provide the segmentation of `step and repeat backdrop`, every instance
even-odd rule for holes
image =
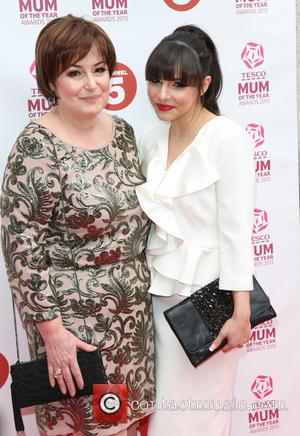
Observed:
[[[34,51],[35,40],[42,27],[52,19],[70,13],[90,19],[105,29],[115,44],[118,62],[111,80],[111,93],[107,110],[124,118],[132,124],[138,138],[146,125],[156,119],[147,100],[144,67],[148,55],[160,39],[182,24],[196,24],[208,32],[217,44],[224,75],[224,88],[221,99],[222,113],[238,121],[254,140],[257,189],[257,198],[253,231],[253,254],[256,266],[256,275],[270,296],[279,317],[254,329],[250,340],[242,351],[235,389],[234,401],[226,406],[233,411],[232,436],[244,436],[266,432],[271,436],[295,435],[300,424],[297,408],[300,384],[299,375],[300,353],[298,343],[298,318],[300,301],[299,284],[299,235],[297,157],[296,66],[296,18],[295,1],[272,0],[15,0],[1,1],[1,108],[1,176],[11,147],[20,131],[28,121],[39,117],[49,110],[49,105],[36,86]],[[0,357],[0,436],[11,436],[15,435],[10,398],[9,364],[16,362],[11,298],[2,257],[1,256]],[[23,413],[28,436],[38,435],[32,409],[26,409]],[[25,335],[21,333],[21,353],[25,361],[28,357]],[[146,436],[145,426],[140,429],[140,436]]]

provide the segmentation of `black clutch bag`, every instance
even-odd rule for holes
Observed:
[[[217,351],[226,345],[227,340],[224,340],[218,348],[212,352],[208,349],[219,333],[224,323],[232,316],[234,305],[231,291],[219,290],[219,278],[209,284],[198,290],[178,304],[164,312],[166,319],[182,346],[192,364],[196,366],[211,356]],[[250,294],[251,318],[250,316],[251,329],[261,323],[276,317],[276,313],[273,308],[267,295],[253,276],[253,283],[254,287]]]
[[[47,359],[43,358],[37,360],[19,363],[18,362],[10,367],[10,371],[12,380],[11,387],[11,393],[16,431],[24,431],[24,426],[21,413],[21,408],[41,404],[54,401],[68,399],[72,397],[68,393],[64,395],[60,390],[59,385],[56,383],[54,387],[50,386],[48,375]],[[75,396],[91,395],[93,391],[93,384],[106,384],[107,381],[100,353],[97,350],[92,352],[80,351],[77,354],[77,358],[84,382],[84,386],[82,390],[77,389]]]

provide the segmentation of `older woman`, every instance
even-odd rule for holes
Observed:
[[[110,94],[110,79],[115,63],[115,50],[106,33],[96,25],[83,19],[69,15],[52,21],[40,32],[36,46],[36,68],[38,88],[54,107],[37,121],[30,122],[20,134],[9,156],[2,187],[2,243],[11,290],[27,334],[31,359],[47,356],[49,379],[52,386],[57,382],[64,393],[68,391],[73,396],[70,400],[41,405],[36,408],[37,422],[41,434],[52,435],[78,434],[91,435],[124,435],[127,428],[149,412],[130,406],[130,401],[154,400],[153,328],[151,300],[147,290],[149,286],[149,275],[145,260],[144,250],[150,222],[140,207],[134,189],[145,180],[138,165],[137,150],[133,130],[123,119],[109,115],[103,111]],[[93,351],[97,346],[101,352],[109,383],[128,385],[128,422],[109,426],[92,421],[92,397],[74,397],[76,388],[82,388],[83,382],[76,356],[76,350]],[[87,345],[84,322],[89,335]]]

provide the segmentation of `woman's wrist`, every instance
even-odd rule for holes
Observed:
[[[39,322],[36,323],[36,326],[39,332],[44,340],[48,338],[47,337],[58,333],[59,330],[64,328],[61,317],[59,314],[57,317],[52,320]]]
[[[232,317],[234,319],[237,321],[242,322],[247,322],[247,324],[250,320],[250,316],[251,314],[250,312],[238,311],[234,311]]]
[[[250,303],[250,292],[248,291],[235,291],[231,294],[233,294],[234,305],[234,309],[232,317],[237,320],[248,322],[249,322],[251,314]]]

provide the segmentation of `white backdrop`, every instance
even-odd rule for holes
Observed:
[[[156,118],[147,100],[144,76],[144,66],[148,55],[159,40],[180,25],[193,23],[208,31],[217,44],[224,75],[224,89],[221,100],[222,113],[240,122],[254,139],[256,147],[257,188],[256,221],[253,231],[253,245],[257,276],[269,294],[278,313],[278,319],[256,328],[241,356],[235,391],[236,403],[227,406],[239,409],[248,408],[256,401],[256,410],[234,410],[232,436],[245,436],[268,431],[271,436],[295,436],[299,425],[298,400],[300,357],[297,318],[300,301],[299,286],[299,233],[297,155],[296,71],[296,48],[295,1],[273,0],[38,0],[6,0],[1,3],[1,26],[0,30],[2,45],[1,91],[2,126],[1,131],[1,175],[9,151],[18,134],[30,119],[40,116],[49,106],[36,89],[34,59],[34,44],[40,30],[50,19],[70,13],[94,20],[108,32],[116,47],[119,65],[113,78],[110,105],[111,113],[117,113],[132,124],[138,137],[145,126]],[[12,363],[16,361],[10,293],[1,257],[0,356],[0,436],[11,436],[15,435],[10,399],[7,362]],[[38,436],[34,417],[30,409],[24,412],[27,436]],[[25,335],[21,337],[23,358],[27,357]]]

